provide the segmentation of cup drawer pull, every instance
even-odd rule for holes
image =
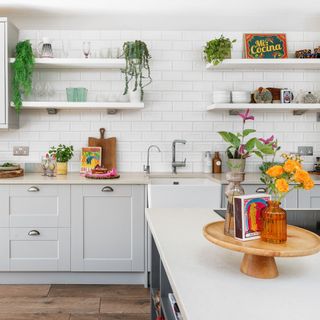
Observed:
[[[115,190],[113,188],[109,186],[104,186],[106,187],[103,187],[101,191],[104,192],[112,192]]]
[[[267,192],[266,188],[260,187],[256,189],[256,193],[266,193]]]
[[[36,230],[32,230],[28,232],[28,235],[31,236],[39,236],[40,234],[40,232]]]
[[[28,190],[28,192],[38,192],[41,190],[39,188],[35,186],[31,186]]]

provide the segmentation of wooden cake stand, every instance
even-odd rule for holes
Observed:
[[[304,229],[292,226],[288,226],[288,238],[286,244],[273,244],[265,242],[261,240],[244,241],[240,241],[228,236],[224,235],[224,221],[207,224],[203,229],[203,234],[210,242],[227,249],[245,253],[242,261],[240,270],[245,274],[252,277],[267,279],[275,278],[279,275],[276,263],[274,257],[296,257],[312,255],[320,251],[320,237],[313,233]]]

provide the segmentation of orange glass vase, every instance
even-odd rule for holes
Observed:
[[[285,243],[287,239],[287,214],[285,210],[280,207],[280,202],[276,201],[268,201],[268,205],[262,212],[263,230],[262,228],[261,237],[262,241],[277,244]]]

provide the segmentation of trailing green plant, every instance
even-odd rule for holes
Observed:
[[[21,109],[22,105],[22,93],[26,96],[30,94],[32,90],[32,78],[35,59],[33,53],[31,44],[29,40],[24,41],[20,42],[16,45],[16,56],[15,61],[13,64],[12,92],[12,100],[15,106],[16,113],[19,113]]]
[[[49,155],[55,157],[58,163],[59,162],[67,162],[72,158],[74,153],[73,154],[74,149],[72,145],[71,146],[67,146],[63,144],[59,144],[58,147],[52,146],[49,151]]]
[[[123,45],[123,55],[126,61],[126,67],[122,71],[125,75],[125,89],[123,94],[127,94],[129,89],[129,84],[133,79],[134,83],[132,90],[135,91],[139,88],[141,89],[141,100],[143,100],[144,92],[143,88],[150,84],[152,80],[150,73],[149,61],[151,58],[147,46],[144,42],[139,40],[136,40],[131,42],[125,42]]]
[[[225,38],[222,34],[220,38],[214,39],[207,42],[203,52],[205,57],[206,61],[210,63],[213,63],[213,65],[217,65],[223,61],[224,59],[232,57],[231,56],[231,52],[232,46],[236,41],[235,39],[231,41],[229,38]]]

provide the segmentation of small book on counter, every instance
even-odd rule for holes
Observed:
[[[267,206],[267,202],[271,199],[271,196],[267,194],[255,194],[249,195],[235,196],[233,201],[235,221],[235,238],[242,241],[252,240],[259,239],[261,234],[262,226],[262,210]]]

